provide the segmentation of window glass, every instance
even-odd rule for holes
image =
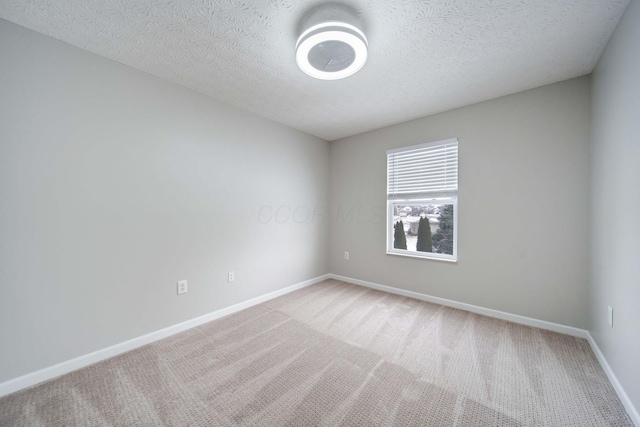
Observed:
[[[392,150],[387,153],[387,165],[388,177],[387,252],[393,254],[452,260],[457,260],[457,213],[458,146],[457,139],[449,140]]]

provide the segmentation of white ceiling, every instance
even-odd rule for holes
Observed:
[[[630,0],[345,0],[340,2],[357,10],[369,41],[369,60],[360,72],[341,81],[318,81],[302,73],[296,65],[294,49],[300,23],[306,12],[322,2],[311,0],[1,0],[0,17],[95,53],[206,94],[244,109],[327,140],[332,140],[508,94],[590,73]]]

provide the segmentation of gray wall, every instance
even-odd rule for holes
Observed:
[[[640,407],[640,344],[636,329],[640,315],[634,304],[640,301],[639,184],[640,180],[640,83],[640,4],[633,0],[591,79],[586,76],[329,143],[260,118],[188,90],[0,20],[0,289],[0,382],[148,333],[329,272],[590,330],[636,407]],[[385,255],[385,150],[450,137],[460,138],[459,262],[455,264]],[[189,279],[189,294],[176,296],[176,280]],[[615,329],[607,327],[606,305],[615,308]],[[236,283],[226,284],[226,272],[236,270]],[[333,208],[328,218],[322,214],[329,202]],[[351,260],[343,260],[343,251],[350,250]]]
[[[331,218],[330,267],[331,273],[581,328],[587,324],[590,78],[582,77],[336,141],[331,144]],[[389,255],[385,253],[386,149],[450,138],[459,138],[459,260],[457,264]],[[350,251],[350,261],[344,260],[343,251]]]
[[[592,188],[591,259],[590,332],[636,408],[640,409],[640,172],[640,1],[632,0],[599,62],[593,75],[592,136]],[[614,327],[610,328],[607,321],[607,305],[614,307]]]
[[[328,272],[327,224],[321,215],[311,218],[306,209],[327,208],[329,143],[239,110],[186,89],[0,20],[0,239],[0,382],[157,330]],[[189,293],[176,296],[176,280],[188,279]],[[236,283],[226,284],[226,273],[235,269]],[[270,215],[280,207],[278,222]]]

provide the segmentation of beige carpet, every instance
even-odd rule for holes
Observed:
[[[621,404],[585,340],[512,323],[331,280],[292,293],[15,394],[0,399],[0,424],[14,426],[88,426],[92,425],[147,426],[316,426],[627,426],[631,424]]]

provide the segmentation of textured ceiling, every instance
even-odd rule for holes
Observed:
[[[369,41],[369,60],[360,72],[341,81],[318,81],[302,73],[296,65],[294,50],[299,24],[309,10],[322,2],[311,0],[1,0],[0,17],[84,49],[193,89],[257,114],[328,140],[332,140],[504,95],[590,73],[630,0],[348,0],[341,2],[358,12]]]

